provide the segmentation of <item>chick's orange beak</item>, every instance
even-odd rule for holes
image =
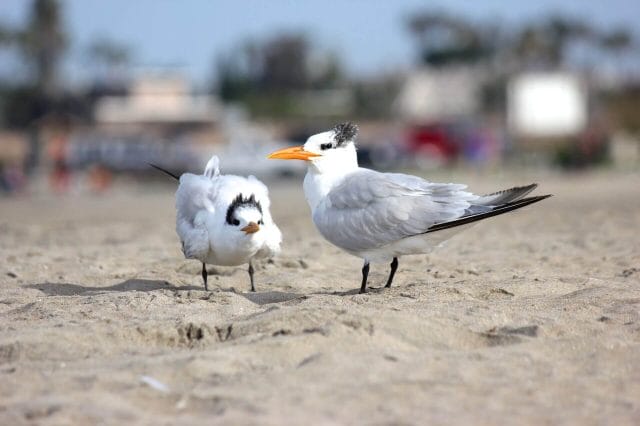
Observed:
[[[254,222],[250,222],[248,225],[241,229],[243,231],[247,234],[252,234],[256,232],[260,229],[259,225]]]
[[[272,153],[266,158],[271,159],[293,159],[304,160],[308,161],[312,158],[320,156],[320,154],[317,154],[304,150],[303,146],[296,146],[279,150]]]

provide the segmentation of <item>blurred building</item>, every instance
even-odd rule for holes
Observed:
[[[478,96],[483,82],[483,74],[476,68],[468,67],[448,68],[424,68],[415,70],[408,75],[394,103],[394,110],[402,121],[417,124],[436,123],[471,118],[478,112],[480,105]]]
[[[182,127],[213,126],[219,120],[221,112],[220,104],[209,94],[193,94],[187,81],[180,76],[174,75],[167,76],[147,75],[135,81],[127,94],[122,96],[107,96],[97,101],[95,109],[95,121],[101,126],[147,126],[151,125],[167,127]]]
[[[146,171],[150,162],[160,163],[178,170],[187,170],[198,162],[198,147],[205,144],[215,144],[222,141],[219,123],[224,110],[214,97],[206,93],[194,93],[188,81],[179,74],[147,74],[135,80],[122,94],[101,96],[96,99],[93,114],[93,123],[69,126],[62,137],[46,138],[45,143],[52,146],[51,141],[65,141],[57,152],[63,153],[53,163],[65,164],[70,170],[89,169],[98,166],[114,171]]]

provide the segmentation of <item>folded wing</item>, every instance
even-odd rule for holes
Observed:
[[[422,233],[437,223],[451,221],[465,214],[477,196],[465,191],[465,185],[453,184],[431,183],[415,176],[400,174],[382,173],[363,169],[350,175],[329,193],[326,199],[314,213],[313,219],[323,236],[333,243],[348,250],[357,251],[377,248],[410,236]]]
[[[181,240],[184,254],[186,258],[204,259],[209,252],[210,242],[206,226],[206,221],[215,211],[215,204],[216,192],[214,182],[208,176],[186,173],[181,176],[180,183],[176,195],[176,207],[177,213],[176,230]]]

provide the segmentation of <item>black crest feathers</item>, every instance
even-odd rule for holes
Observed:
[[[358,133],[358,126],[351,122],[345,122],[336,125],[333,129],[334,135],[334,139],[339,147],[340,146],[349,141],[354,140]]]
[[[243,197],[243,194],[238,194],[232,202],[228,208],[226,215],[226,222],[231,225],[233,224],[234,214],[235,210],[241,207],[251,207],[256,208],[262,215],[262,210],[260,202],[256,200],[254,193],[247,197]]]

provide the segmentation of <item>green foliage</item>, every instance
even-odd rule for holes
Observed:
[[[43,90],[46,96],[54,96],[58,87],[57,72],[60,61],[67,48],[67,39],[63,28],[61,8],[57,0],[35,0],[27,27],[19,33],[19,44],[23,55],[34,71],[36,84]]]
[[[460,17],[456,17],[440,12],[425,12],[416,14],[410,18],[407,24],[409,29],[416,39],[418,43],[419,59],[421,63],[435,67],[442,67],[457,64],[471,64],[490,59],[497,49],[497,40],[494,36],[497,29],[492,26],[484,26],[472,23]]]
[[[218,57],[216,63],[216,81],[214,90],[224,101],[243,102],[254,115],[265,117],[285,117],[297,114],[295,98],[303,91],[328,89],[338,87],[344,82],[342,67],[337,56],[315,51],[304,35],[296,33],[284,33],[262,42],[249,40],[224,55]]]
[[[24,28],[12,28],[0,23],[0,46],[8,46],[17,48],[31,73],[31,81],[16,87],[6,87],[2,89],[3,94],[1,106],[2,112],[2,121],[7,125],[13,127],[26,127],[39,117],[48,111],[50,107],[64,103],[60,98],[61,88],[58,79],[58,67],[67,47],[67,40],[63,27],[61,7],[57,0],[34,0],[28,22]]]
[[[358,117],[372,119],[377,119],[389,117],[391,113],[392,104],[399,90],[401,83],[397,78],[387,77],[379,80],[367,82],[356,82],[353,87],[354,93],[354,114]]]
[[[586,23],[580,20],[554,15],[538,22],[534,22],[527,25],[518,33],[514,37],[511,48],[514,55],[523,66],[531,65],[551,67],[557,67],[565,64],[570,48],[577,42],[591,42],[597,38],[595,30]]]
[[[100,66],[107,68],[116,68],[128,64],[131,58],[131,51],[128,46],[109,39],[101,38],[95,40],[88,46],[86,54],[91,61],[96,63]]]
[[[33,125],[39,120],[46,117],[81,120],[89,122],[91,109],[89,104],[90,100],[86,97],[67,94],[63,93],[53,98],[45,96],[41,89],[34,85],[22,85],[18,86],[6,86],[0,87],[0,110],[1,124],[7,128],[24,129]]]
[[[20,86],[18,87],[5,87],[0,90],[0,116],[2,116],[3,125],[10,128],[25,128],[32,124],[33,120],[44,112],[45,108],[46,102],[40,90],[34,86]]]
[[[609,32],[597,30],[581,19],[558,15],[551,15],[539,20],[527,22],[520,28],[508,32],[500,31],[496,25],[477,23],[464,18],[436,11],[427,11],[412,15],[407,22],[407,27],[417,42],[418,59],[420,63],[436,67],[442,67],[457,64],[476,64],[480,62],[507,58],[512,59],[517,63],[519,68],[535,67],[556,68],[565,64],[572,48],[578,43],[585,43],[595,51],[603,51],[607,53],[619,53],[632,50],[635,42],[633,34],[625,28],[619,28]]]

